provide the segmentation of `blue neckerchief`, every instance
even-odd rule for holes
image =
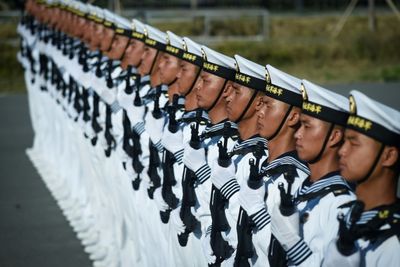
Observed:
[[[280,155],[280,156],[269,163],[268,164],[267,160],[262,164],[261,169],[261,175],[265,176],[265,175],[269,176],[264,178],[265,183],[267,186],[271,183],[275,181],[282,173],[279,173],[272,175],[269,173],[272,171],[276,168],[283,165],[291,165],[295,166],[298,170],[300,170],[308,175],[310,175],[310,171],[307,165],[308,164],[304,162],[299,159],[296,151],[290,151]]]
[[[308,178],[304,181],[302,185],[296,192],[294,196],[295,199],[305,195],[323,190],[332,185],[342,185],[349,188],[350,191],[351,189],[349,185],[339,173],[340,172],[336,171],[327,174],[317,181],[311,184],[310,183],[309,178]]]
[[[208,124],[209,122],[208,112],[202,109],[194,109],[196,110],[189,111],[185,111],[181,118],[177,121],[182,122],[188,124],[199,121],[201,125]]]
[[[227,119],[224,120],[214,125],[210,124],[205,128],[205,129],[200,136],[200,138],[204,140],[208,138],[213,138],[211,137],[219,136],[219,137],[227,134],[228,135],[233,138],[237,138],[238,134],[238,127],[236,123],[228,121]],[[229,133],[224,133],[224,127],[226,122],[228,122],[230,126]]]
[[[252,152],[252,149],[261,141],[266,148],[268,143],[266,139],[257,135],[245,140],[239,140],[234,146],[232,150],[232,151],[229,152],[229,154],[232,158],[233,155],[244,155],[248,153],[248,152]]]
[[[231,157],[237,155],[237,156],[234,160],[236,167],[243,157],[249,153],[254,152],[256,147],[260,141],[266,149],[267,147],[267,141],[266,139],[259,136],[260,135],[256,135],[246,140],[241,140],[239,139],[237,143],[234,146],[232,150],[227,154]]]
[[[268,164],[262,166],[261,171],[263,173],[267,172],[279,166],[284,165],[294,165],[295,167],[308,175],[310,175],[310,171],[307,165],[308,164],[304,162],[299,159],[296,151],[291,151],[283,154],[269,163],[266,162],[268,161],[263,162]]]

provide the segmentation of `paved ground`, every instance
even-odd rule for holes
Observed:
[[[32,131],[28,111],[27,100],[25,95],[7,96],[0,97],[0,228],[0,267],[89,267],[91,263],[69,225],[25,153],[25,149],[32,145]]]
[[[28,111],[26,95],[16,95],[12,96],[0,96],[0,233],[0,267],[18,267],[22,266],[43,267],[85,267],[91,264],[67,222],[25,153],[25,149],[31,146],[32,140],[32,131]],[[400,83],[393,83],[389,84],[362,84],[326,86],[347,96],[348,89],[355,89],[364,90],[367,94],[395,107],[400,110]]]

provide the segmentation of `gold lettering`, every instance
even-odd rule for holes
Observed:
[[[167,46],[166,49],[167,51],[173,53],[174,54],[178,54],[179,50],[180,49],[171,46]]]
[[[302,104],[303,110],[309,111],[309,112],[318,114],[322,112],[322,106],[315,104],[307,102],[303,102],[303,106]]]
[[[207,70],[209,70],[213,72],[215,72],[219,69],[218,65],[216,65],[209,63],[203,63],[203,68]]]
[[[133,31],[132,36],[139,39],[143,39],[144,35],[140,33],[136,32],[134,32]]]
[[[124,33],[124,29],[118,28],[116,30],[117,33],[122,34]]]
[[[237,80],[247,84],[250,83],[251,79],[252,78],[248,76],[243,74],[237,73],[236,72],[235,79]]]
[[[187,53],[184,53],[183,55],[183,59],[185,59],[193,62],[194,61],[195,61],[197,57],[195,55]]]
[[[274,94],[280,96],[283,94],[283,90],[282,89],[272,85],[267,85],[266,90],[268,92],[272,94]]]
[[[373,124],[372,122],[356,116],[352,115],[350,116],[349,117],[347,123],[349,125],[351,125],[366,131],[370,130],[372,128]]]
[[[149,45],[154,46],[156,45],[156,41],[151,39],[147,39],[146,38],[145,43]]]

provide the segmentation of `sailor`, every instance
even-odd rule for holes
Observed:
[[[301,87],[303,99],[302,112],[300,119],[301,125],[295,134],[296,142],[296,149],[300,159],[308,163],[311,173],[304,181],[294,195],[294,207],[291,212],[285,212],[286,203],[283,196],[275,203],[276,207],[271,212],[271,230],[273,235],[281,245],[285,254],[271,255],[270,262],[276,262],[275,256],[287,261],[287,265],[294,266],[320,266],[324,259],[328,245],[335,236],[338,229],[338,223],[336,219],[338,212],[338,207],[344,203],[354,199],[354,195],[349,185],[339,173],[338,151],[343,141],[344,128],[348,117],[348,102],[346,98],[303,79]]]
[[[165,129],[163,134],[162,143],[165,149],[175,154],[178,150],[183,152],[184,145],[190,141],[198,144],[198,135],[208,122],[208,114],[203,110],[198,108],[194,87],[199,77],[201,71],[203,60],[201,50],[201,46],[188,38],[182,38],[176,35],[171,32],[167,31],[169,44],[166,48],[166,52],[179,59],[179,70],[176,76],[176,83],[177,93],[184,98],[184,112],[178,121],[179,125],[179,129],[176,133],[172,133],[169,129]],[[170,225],[170,239],[171,247],[169,258],[173,259],[170,264],[181,265],[190,265],[201,266],[206,264],[204,258],[194,256],[201,247],[199,240],[200,234],[200,230],[199,225],[192,212],[192,208],[196,203],[196,195],[194,187],[195,174],[188,169],[178,157],[174,170],[176,185],[172,186],[172,191],[178,199],[179,203],[171,212]]]
[[[396,193],[400,168],[399,152],[400,144],[400,112],[373,99],[354,89],[350,94],[350,114],[347,123],[343,145],[339,151],[340,161],[340,171],[347,181],[356,184],[355,192],[357,197],[355,201],[342,205],[339,220],[340,225],[338,235],[331,243],[326,254],[323,266],[397,266],[400,261],[400,203]]]
[[[273,239],[271,242],[270,217],[270,213],[275,207],[275,202],[282,196],[278,186],[283,185],[282,189],[287,192],[289,186],[288,196],[292,196],[299,186],[309,174],[309,170],[306,163],[302,162],[298,157],[295,148],[295,140],[294,135],[300,124],[300,118],[302,99],[300,88],[302,81],[269,65],[265,68],[266,85],[264,88],[264,94],[261,98],[256,109],[258,117],[257,124],[258,130],[260,135],[268,140],[268,147],[269,157],[263,164],[262,168],[254,177],[250,176],[248,181],[242,184],[239,198],[240,204],[255,225],[249,229],[253,234],[252,240],[255,252],[253,254],[249,253],[248,256],[253,255],[254,266],[264,265],[280,266],[280,262],[268,262],[268,250],[273,251],[272,256],[279,252]],[[250,252],[254,249],[250,247]]]
[[[210,178],[211,170],[209,164],[213,159],[218,157],[218,142],[224,139],[224,135],[227,140],[227,150],[231,149],[234,142],[232,137],[237,134],[237,126],[228,121],[226,109],[226,101],[222,93],[227,89],[234,77],[235,71],[235,60],[202,45],[203,61],[202,71],[194,87],[198,107],[208,112],[210,122],[199,137],[200,146],[192,146],[194,142],[189,142],[185,147],[183,161],[186,167],[193,171],[196,179],[194,183],[196,200],[192,212],[196,219],[200,223],[201,237],[201,243],[205,259],[208,264],[214,264],[221,253],[214,253],[211,244],[211,236],[212,236],[212,242],[217,242],[213,239],[218,239],[222,242],[222,236],[211,235],[211,224],[212,224],[210,208],[210,203],[219,204],[215,197],[211,201],[211,182]],[[230,124],[230,130],[223,128],[226,123]],[[196,59],[187,55],[185,57],[194,61]],[[192,41],[185,37],[185,44]],[[214,224],[218,224],[217,218]],[[219,225],[214,228],[218,229]],[[223,208],[224,203],[221,203]]]
[[[261,162],[265,160],[267,153],[266,149],[267,141],[258,135],[256,106],[260,96],[262,88],[265,83],[264,75],[259,75],[265,67],[248,60],[238,55],[235,55],[236,65],[237,70],[235,74],[234,81],[229,89],[224,96],[227,102],[227,111],[229,120],[238,123],[238,130],[240,138],[229,153],[232,158],[232,163],[225,167],[220,165],[221,162],[214,161],[211,168],[211,180],[214,186],[220,191],[222,195],[227,201],[225,212],[229,228],[222,232],[224,238],[228,243],[231,248],[227,260],[223,261],[224,266],[230,266],[235,262],[236,250],[239,247],[237,229],[243,229],[238,226],[238,217],[242,210],[238,201],[240,186],[249,176],[249,160],[256,162],[258,169]],[[258,151],[260,153],[252,153]]]
[[[135,114],[128,114],[134,133],[139,139],[142,154],[139,159],[144,168],[140,187],[136,198],[138,203],[142,203],[137,208],[137,215],[141,221],[138,225],[139,233],[140,252],[142,256],[143,265],[154,266],[162,265],[165,260],[166,253],[168,246],[167,242],[168,226],[160,222],[159,210],[162,208],[158,205],[166,205],[162,198],[161,193],[157,194],[157,199],[154,191],[160,188],[162,176],[161,165],[162,146],[155,146],[156,143],[160,144],[162,133],[166,118],[166,114],[163,111],[163,107],[167,101],[167,97],[165,95],[167,91],[167,86],[162,84],[159,65],[162,55],[165,50],[166,33],[148,25],[144,25],[144,52],[141,57],[138,71],[141,76],[139,86],[135,89],[134,108]],[[155,256],[153,250],[162,251],[165,253]]]

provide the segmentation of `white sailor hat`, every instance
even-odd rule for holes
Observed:
[[[265,94],[273,98],[294,106],[301,107],[302,103],[301,84],[301,80],[278,69],[268,64],[266,67],[266,71],[265,80],[266,78]]]
[[[181,58],[182,56],[183,50],[182,41],[182,37],[181,37],[170,31],[166,31],[166,45],[165,52],[166,52],[176,57]]]
[[[114,14],[107,9],[103,9],[104,19],[103,23],[106,27],[114,29]]]
[[[114,18],[115,32],[118,34],[123,35],[129,37],[131,37],[132,33],[131,26],[132,28],[131,22],[127,19],[117,14],[114,14]]]
[[[167,36],[165,32],[163,32],[156,28],[146,24],[145,27],[145,34],[146,38],[145,40],[145,44],[158,50],[165,51],[166,42],[166,38]]]
[[[387,106],[372,99],[360,92],[355,90],[351,90],[349,98],[350,110],[350,115],[347,121],[347,128],[353,129],[377,140],[385,144],[400,147],[400,113],[399,111]]]
[[[301,90],[303,99],[302,108],[302,113],[306,114],[325,121],[340,125],[345,126],[349,115],[348,108],[349,102],[347,98],[339,94],[333,92],[329,90],[317,85],[306,80],[302,80]]]
[[[58,4],[60,8],[64,8],[69,10],[71,6],[73,6],[74,5],[76,1],[74,0],[59,0],[58,3]]]
[[[189,38],[187,37],[183,37],[183,48],[184,52],[182,54],[182,59],[199,67],[202,68],[203,64],[203,59],[202,54],[201,45],[200,45]]]
[[[132,19],[132,24],[131,22],[132,30],[132,37],[139,40],[144,42],[145,36],[145,25],[140,21],[136,19]]]
[[[229,80],[233,80],[235,76],[236,62],[234,58],[225,55],[209,48],[205,46],[202,46],[203,58],[204,62],[203,63],[203,70],[210,73],[222,78]]]
[[[59,4],[58,4],[61,9],[65,9],[71,11],[69,12],[75,13],[76,10],[78,10],[79,4],[81,2],[74,0],[59,0]]]
[[[260,65],[245,58],[239,55],[235,55],[234,57],[236,61],[236,71],[234,79],[235,82],[242,85],[255,90],[260,91],[264,91],[266,85],[265,74],[265,66]]]
[[[201,45],[191,39],[187,37],[184,37],[183,40],[183,48],[185,51],[198,56],[202,57]]]
[[[65,9],[71,12],[74,12],[73,8],[75,5],[74,1],[67,1],[61,0],[57,0],[55,6],[56,7],[60,8],[61,9]]]
[[[89,14],[89,9],[87,5],[81,2],[75,1],[70,1],[67,8],[66,4],[65,3],[65,7],[73,13],[79,16],[84,18],[85,17]],[[65,2],[67,1],[62,1],[59,3]]]
[[[86,18],[90,20],[95,21],[96,14],[96,10],[95,6],[92,6],[94,5],[87,3],[89,4],[86,4],[87,11],[86,12]]]
[[[52,0],[46,0],[42,2],[44,3],[43,4],[47,6],[45,7],[51,8],[58,4],[58,1]]]
[[[96,12],[97,21],[95,22],[102,23],[103,23],[105,15],[104,14],[104,10],[101,8],[97,6],[95,6]]]
[[[59,6],[59,2],[61,1],[57,0],[47,0],[46,3],[47,1],[46,5],[47,3],[47,7],[52,8],[57,7]]]

